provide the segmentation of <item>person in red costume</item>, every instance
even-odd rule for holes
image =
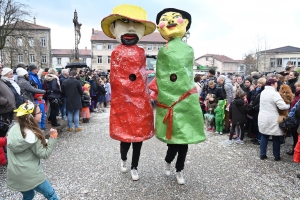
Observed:
[[[7,161],[6,156],[4,151],[4,147],[7,145],[7,136],[5,137],[0,137],[0,166],[6,165]]]
[[[113,14],[103,19],[101,25],[104,33],[109,37],[116,39],[121,44],[114,49],[111,55],[111,69],[110,73],[111,91],[110,128],[110,137],[121,142],[120,144],[121,162],[121,172],[127,172],[126,163],[128,151],[132,143],[133,149],[131,167],[131,174],[132,180],[138,180],[139,177],[137,169],[142,145],[143,141],[151,138],[154,134],[154,119],[153,112],[147,85],[146,64],[146,58],[144,49],[137,46],[138,41],[145,35],[151,34],[155,30],[156,26],[154,23],[146,20],[146,11],[140,7],[132,5],[125,4],[117,6],[113,10]]]

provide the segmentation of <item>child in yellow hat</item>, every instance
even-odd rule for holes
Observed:
[[[57,130],[53,129],[50,129],[50,137],[47,143],[43,132],[39,127],[38,122],[40,122],[42,113],[38,105],[28,101],[20,106],[14,112],[16,113],[17,123],[8,131],[7,148],[8,161],[7,174],[7,185],[10,189],[22,192],[23,199],[33,199],[35,191],[39,191],[41,193],[48,199],[58,199],[58,198],[53,188],[47,179],[42,167],[40,160],[41,158],[45,159],[50,156],[57,143]]]

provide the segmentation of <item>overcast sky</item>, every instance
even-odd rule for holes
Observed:
[[[289,45],[291,46],[300,47],[300,0],[180,0],[129,0],[125,1],[117,0],[112,1],[102,0],[15,0],[30,6],[32,11],[32,15],[36,17],[36,24],[51,28],[52,46],[53,49],[63,49],[74,48],[74,27],[72,22],[75,9],[78,11],[78,21],[82,23],[81,32],[82,36],[79,48],[91,48],[90,40],[92,29],[101,30],[100,23],[102,19],[110,14],[115,6],[126,3],[136,5],[145,9],[148,14],[148,20],[155,22],[156,14],[165,8],[176,8],[184,10],[190,13],[192,17],[192,22],[190,30],[191,35],[187,43],[194,48],[195,54],[195,58],[199,57],[207,53],[225,55],[234,59],[242,59],[244,54],[255,50],[260,43],[260,50],[273,48],[276,48]]]

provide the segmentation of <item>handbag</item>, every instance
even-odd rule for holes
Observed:
[[[255,111],[253,105],[252,101],[251,103],[246,106],[246,112],[249,116],[253,116]]]
[[[50,101],[50,105],[51,105],[55,107],[60,107],[62,105],[62,101],[60,99],[56,98],[49,100]]]
[[[7,131],[9,127],[10,123],[9,121],[4,119],[1,114],[0,121],[0,130],[3,131]]]
[[[292,117],[288,117],[284,119],[283,120],[280,124],[279,122],[279,126],[282,130],[283,129],[284,132],[288,130],[291,130],[298,127],[299,125],[299,123],[297,119],[293,116]]]

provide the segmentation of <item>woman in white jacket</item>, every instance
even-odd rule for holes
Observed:
[[[273,79],[269,79],[266,83],[265,89],[261,92],[260,103],[260,108],[258,117],[258,121],[259,131],[262,133],[260,145],[260,159],[264,160],[267,158],[266,153],[269,136],[271,135],[273,140],[273,154],[275,158],[275,162],[281,160],[280,155],[280,138],[285,133],[281,130],[277,121],[279,116],[277,108],[281,110],[288,110],[290,106],[289,104],[286,104],[276,89],[277,87],[277,80]]]

